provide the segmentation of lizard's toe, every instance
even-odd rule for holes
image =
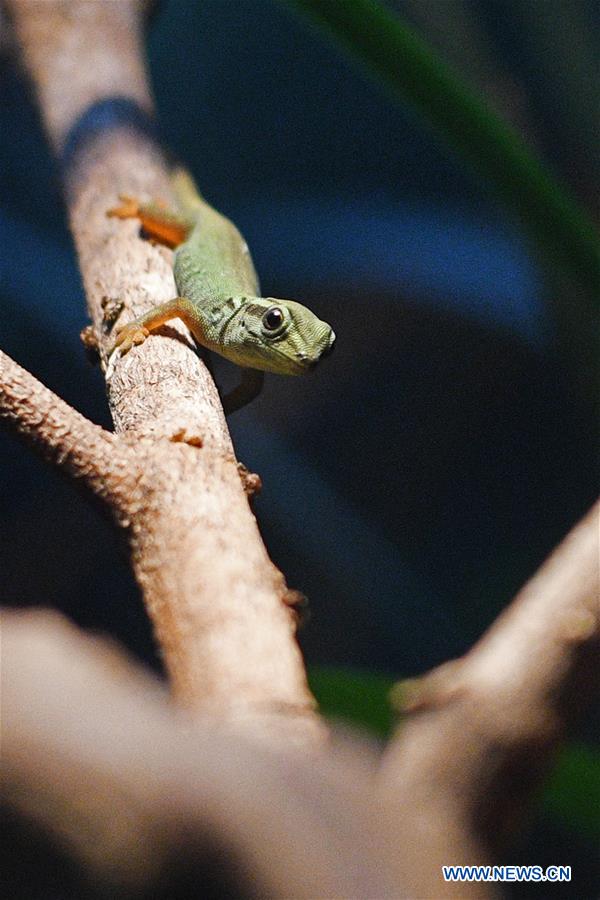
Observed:
[[[118,348],[123,356],[134,346],[140,345],[145,341],[149,334],[148,329],[135,323],[130,323],[120,328],[117,334],[113,350]]]

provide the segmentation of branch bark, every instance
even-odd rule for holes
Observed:
[[[291,595],[281,574],[268,558],[244,491],[216,388],[181,322],[108,365],[112,326],[122,307],[123,322],[176,295],[169,252],[140,239],[136,222],[119,222],[105,215],[120,193],[132,193],[143,199],[171,197],[168,170],[158,145],[133,127],[123,124],[89,137],[71,159],[67,196],[70,218],[95,335],[104,368],[115,437],[94,430],[94,438],[106,451],[95,472],[88,472],[87,482],[93,489],[124,477],[128,489],[121,492],[120,522],[128,529],[132,562],[176,696],[182,704],[220,716],[244,719],[301,740],[319,740],[323,730],[315,714],[295,636],[295,617],[287,602]],[[139,3],[89,3],[76,0],[15,0],[10,7],[52,144],[60,152],[75,120],[94,102],[118,94],[150,110],[152,105],[142,62]],[[71,413],[70,450],[93,432]]]
[[[192,720],[170,708],[150,681],[104,643],[83,638],[53,615],[9,615],[4,626],[3,683],[3,757],[6,798],[11,806],[65,843],[98,877],[118,885],[145,889],[184,854],[205,867],[210,846],[224,846],[240,865],[246,889],[283,897],[495,896],[490,884],[445,884],[441,865],[492,863],[521,824],[524,809],[552,751],[573,716],[597,689],[600,612],[598,601],[598,504],[568,537],[470,653],[403,688],[405,703],[414,713],[387,750],[378,775],[373,754],[368,749],[333,745],[328,753],[308,758],[289,749],[268,750],[229,730],[215,729],[214,718]]]
[[[197,897],[211,884],[211,895],[286,898],[364,898],[402,896],[398,853],[386,836],[393,833],[393,822],[370,796],[374,759],[366,747],[345,747],[342,767],[326,757],[275,749],[207,721],[192,720],[168,704],[155,683],[103,641],[87,638],[55,614],[31,612],[3,616],[3,799],[23,817],[43,828],[86,868],[93,884],[105,887],[107,897],[127,895]],[[226,874],[229,889],[215,890]],[[219,864],[210,872],[216,850]],[[188,890],[182,890],[182,878],[189,879]]]
[[[0,350],[0,419],[40,453],[44,458],[75,479],[82,481],[89,490],[108,505],[118,520],[126,510],[131,466],[134,453],[112,434],[92,423],[62,400],[4,353]]]

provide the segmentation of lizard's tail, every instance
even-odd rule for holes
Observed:
[[[189,215],[193,215],[203,201],[192,177],[188,171],[181,166],[176,166],[171,173],[171,183],[179,206],[182,212]]]

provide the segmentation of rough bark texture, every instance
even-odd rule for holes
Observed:
[[[268,558],[245,493],[215,385],[181,322],[122,357],[107,359],[113,327],[176,295],[169,251],[141,239],[138,224],[110,219],[105,214],[124,192],[146,199],[171,197],[168,171],[158,146],[132,128],[119,127],[88,140],[76,154],[67,175],[69,212],[95,336],[105,371],[109,403],[122,456],[115,449],[115,459],[128,458],[126,508],[119,520],[128,527],[134,570],[178,701],[221,717],[253,718],[264,728],[267,719],[278,719],[280,727],[314,737],[319,730],[295,637],[295,618],[286,603],[287,589],[283,577]],[[60,151],[72,122],[94,101],[113,95],[126,96],[149,109],[151,105],[141,62],[137,4],[19,0],[11,7],[53,145]],[[102,476],[111,478],[109,463]]]
[[[115,436],[89,421],[54,394],[0,350],[0,419],[30,444],[37,448],[47,460],[82,482],[97,496],[106,502],[118,518],[126,508],[128,492],[126,488],[133,455]]]

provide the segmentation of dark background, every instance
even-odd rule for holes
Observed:
[[[309,596],[313,619],[301,637],[308,664],[364,668],[397,677],[421,672],[466,650],[596,497],[596,430],[577,369],[578,346],[561,333],[552,310],[569,299],[494,195],[409,109],[397,103],[310,25],[276,0],[174,0],[158,5],[148,28],[149,57],[161,128],[172,149],[188,163],[207,199],[237,222],[252,250],[265,295],[300,299],[332,324],[339,338],[334,356],[304,380],[268,377],[262,397],[229,421],[239,458],[262,475],[264,488],[254,507],[269,550],[292,584]],[[598,51],[598,12],[592,0],[407,0],[392,3],[512,122],[588,210],[599,189],[593,130],[598,111],[593,57]],[[110,426],[100,373],[87,363],[77,333],[87,323],[83,293],[64,213],[58,176],[24,79],[7,53],[0,64],[0,346],[56,392],[97,422]],[[53,605],[87,628],[112,633],[150,665],[158,666],[151,635],[135,585],[110,529],[68,483],[1,432],[0,596],[6,605]],[[574,884],[552,887],[552,897],[594,895],[593,840],[556,816],[541,812],[519,851],[519,862],[574,865]],[[580,744],[597,740],[598,720],[592,715],[573,738]],[[223,383],[232,375],[217,365]]]

